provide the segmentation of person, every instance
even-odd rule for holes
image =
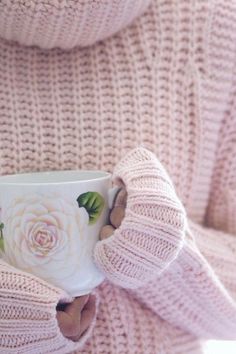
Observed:
[[[167,0],[86,0],[48,0],[17,1],[5,0],[0,2],[0,174],[12,174],[20,172],[73,169],[99,169],[113,172],[113,182],[122,188],[111,213],[111,223],[101,230],[101,238],[94,250],[94,260],[98,268],[105,274],[106,280],[89,295],[74,299],[62,290],[32,275],[15,268],[0,260],[0,353],[59,353],[192,354],[201,353],[203,339],[236,339],[236,278],[235,274],[236,234],[236,48],[236,2],[232,0],[217,1]]]

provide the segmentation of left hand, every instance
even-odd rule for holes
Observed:
[[[127,193],[125,189],[124,188],[119,191],[119,192],[116,197],[113,208],[110,212],[110,217],[109,215],[110,220],[110,224],[106,225],[101,229],[100,234],[100,240],[102,240],[106,239],[112,235],[115,230],[116,229],[120,226],[125,215],[125,210],[127,199]]]
[[[135,289],[145,285],[149,280],[153,279],[163,272],[177,257],[183,246],[186,228],[186,212],[176,192],[170,177],[162,164],[152,152],[141,147],[132,150],[124,156],[114,168],[112,180],[118,186],[123,188],[117,197],[110,215],[111,225],[106,225],[101,232],[101,241],[96,243],[93,254],[94,261],[99,270],[104,274],[109,281],[124,288]]]
[[[95,300],[95,296],[91,295],[86,295],[84,296],[76,297],[73,302],[66,304],[57,304],[57,316],[58,325],[63,335],[67,338],[75,342],[77,342],[80,338],[86,331],[89,327],[95,315],[95,307],[96,309]]]

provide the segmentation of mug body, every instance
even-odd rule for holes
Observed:
[[[111,175],[107,172],[78,170],[79,171],[59,171],[30,173],[6,176],[0,177],[0,244],[2,256],[6,262],[26,272],[31,273],[65,290],[73,296],[79,296],[90,293],[94,288],[102,282],[104,278],[94,264],[92,255],[94,247],[99,238],[99,233],[103,225],[107,224],[109,209],[109,191]]]

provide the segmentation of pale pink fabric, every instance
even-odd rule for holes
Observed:
[[[186,220],[184,208],[181,204],[175,192],[174,187],[167,173],[161,164],[152,153],[145,149],[137,148],[128,153],[115,168],[113,176],[115,183],[121,186],[126,186],[128,196],[124,221],[119,228],[115,231],[113,236],[102,242],[98,243],[95,249],[95,261],[106,275],[109,280],[116,284],[125,288],[135,289],[141,287],[169,267],[171,263],[177,257],[180,250],[183,246],[184,238],[186,231]]]
[[[236,5],[234,1],[152,0],[151,7],[129,26],[110,38],[87,48],[75,48],[71,51],[56,49],[47,51],[34,47],[26,47],[0,39],[0,173],[5,174],[30,171],[79,168],[115,171],[114,177],[122,179],[129,192],[125,220],[111,240],[98,244],[94,255],[99,267],[105,271],[108,279],[94,291],[100,300],[95,321],[89,331],[86,343],[72,343],[61,336],[55,318],[55,305],[60,298],[70,300],[68,295],[34,277],[24,274],[1,263],[0,316],[0,353],[67,353],[73,350],[82,354],[113,353],[197,354],[201,352],[199,338],[236,339],[235,316],[236,283],[235,270],[236,238],[236,145]],[[20,2],[9,3],[17,7]],[[12,28],[8,22],[8,32]]]
[[[0,3],[0,36],[9,40],[14,40],[22,44],[29,45],[37,45],[43,48],[49,49],[55,47],[59,47],[65,49],[69,49],[78,45],[83,46],[92,44],[97,41],[108,37],[115,33],[130,23],[146,9],[151,0],[95,0],[32,0],[28,1],[14,0],[2,0]]]
[[[183,328],[201,338],[218,338],[232,340],[236,340],[236,293],[228,291],[224,284],[228,277],[235,289],[236,282],[235,275],[235,245],[231,234],[226,237],[224,233],[210,229],[205,229],[192,223],[186,225],[184,212],[165,171],[155,156],[146,149],[138,148],[133,150],[119,163],[114,172],[114,181],[121,179],[127,188],[128,195],[125,218],[120,227],[114,232],[113,236],[97,244],[95,251],[95,259],[100,268],[107,276],[110,281],[127,289],[134,289],[133,295],[143,303],[169,322]],[[200,252],[204,249],[204,244],[209,242],[206,254],[215,256],[223,254],[227,262],[232,262],[231,275],[219,273],[220,279]],[[222,248],[219,252],[218,241]]]
[[[67,353],[83,347],[84,344],[91,334],[96,320],[95,317],[89,328],[77,343],[67,339],[63,336],[59,329],[56,317],[56,307],[59,302],[67,303],[74,299],[62,290],[61,290],[29,274],[23,272],[12,267],[0,259],[0,297],[1,301],[0,308],[0,353],[48,353],[52,351],[59,353]],[[98,308],[98,298],[96,304]]]

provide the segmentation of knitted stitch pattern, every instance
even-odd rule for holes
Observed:
[[[174,187],[166,171],[153,154],[149,153],[147,149],[137,148],[128,153],[125,158],[115,168],[113,177],[115,184],[126,185],[127,192],[129,197],[127,202],[125,219],[121,226],[116,230],[113,236],[105,241],[98,243],[95,252],[95,260],[101,269],[112,282],[124,287],[135,288],[142,286],[162,272],[177,257],[178,253],[182,246],[185,232],[185,212],[175,192]]]
[[[117,1],[103,0],[96,1],[92,0],[38,0],[22,1],[4,0],[0,2],[0,36],[9,40],[14,40],[26,45],[37,45],[43,48],[48,48],[58,47],[68,49],[78,45],[82,46],[86,45],[90,45],[97,41],[112,35],[131,22],[145,10],[150,2],[150,0],[121,0]]]
[[[109,279],[95,290],[99,303],[96,316],[87,337],[75,344],[61,337],[55,318],[55,307],[59,299],[71,300],[68,295],[34,277],[1,263],[0,298],[0,353],[44,353],[55,352],[61,354],[72,352],[87,354],[105,353],[138,354],[197,354],[201,352],[198,338],[235,339],[235,309],[236,289],[235,266],[236,240],[236,190],[235,186],[236,168],[236,5],[234,0],[152,0],[150,7],[130,25],[111,37],[86,48],[77,47],[70,51],[55,49],[46,51],[35,47],[25,47],[1,38],[0,46],[0,174],[7,174],[32,171],[75,169],[100,169],[114,172],[114,179],[125,185],[129,193],[125,219],[111,239],[97,245],[94,255],[96,262]],[[5,16],[1,17],[0,26],[6,20],[9,36],[1,29],[1,35],[8,39],[16,39],[13,28],[8,21],[8,11],[4,10]],[[10,12],[14,13],[14,8],[26,2],[5,1]],[[17,35],[24,36],[23,43],[29,44],[22,30]],[[90,39],[84,37],[83,45],[90,44]],[[61,45],[50,42],[46,47]],[[11,23],[17,22],[13,15]]]

